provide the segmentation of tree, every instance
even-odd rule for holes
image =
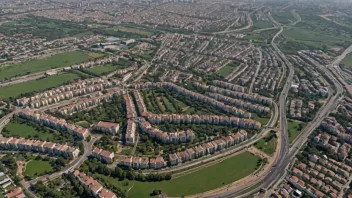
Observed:
[[[86,139],[87,142],[90,142],[91,140],[91,135],[89,135]]]

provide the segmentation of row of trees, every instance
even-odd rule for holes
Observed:
[[[151,181],[155,182],[156,181],[170,180],[171,179],[171,175],[167,174],[151,174],[145,175],[141,173],[136,172],[134,169],[128,167],[120,166],[122,167],[116,166],[114,170],[109,168],[105,165],[103,164],[95,158],[91,158],[91,159],[86,160],[84,164],[80,167],[80,171],[91,174],[98,173],[106,176],[110,176],[118,179],[122,181],[126,179],[130,180],[143,181],[141,182],[147,181],[151,182]]]

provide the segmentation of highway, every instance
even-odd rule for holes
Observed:
[[[273,23],[278,25],[280,29],[275,35],[272,39],[271,44],[272,46],[282,59],[285,63],[289,70],[289,74],[287,78],[286,82],[280,95],[279,101],[280,109],[280,129],[282,138],[279,153],[274,164],[270,170],[264,174],[263,178],[258,178],[258,182],[263,182],[261,185],[244,194],[252,194],[260,191],[260,189],[267,189],[280,180],[280,178],[284,177],[286,173],[287,166],[291,163],[295,156],[299,151],[306,141],[307,137],[318,127],[320,123],[329,113],[329,112],[335,108],[342,98],[343,88],[341,84],[336,80],[327,67],[323,66],[318,68],[323,72],[333,81],[336,88],[335,94],[330,98],[326,104],[317,114],[311,123],[308,124],[308,125],[295,142],[292,146],[291,151],[289,148],[287,130],[286,107],[286,100],[289,89],[291,85],[294,73],[294,69],[292,64],[287,60],[286,56],[282,53],[274,42],[277,37],[283,32],[283,27],[273,19]],[[246,188],[238,190],[222,192],[220,194],[208,196],[209,197],[241,197],[244,193],[251,186],[247,186]],[[252,184],[253,187],[256,184]]]

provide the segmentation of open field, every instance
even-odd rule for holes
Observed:
[[[36,80],[12,85],[6,87],[0,88],[0,99],[16,98],[22,95],[45,90],[54,87],[79,79],[80,78],[76,75],[71,73],[65,73],[57,75],[47,77],[45,78]]]
[[[270,134],[265,137],[261,139],[256,143],[253,145],[257,148],[261,150],[266,153],[266,154],[271,155],[275,153],[277,143],[277,139],[276,136],[273,136]]]
[[[275,12],[272,14],[274,19],[278,22],[284,25],[287,25],[294,21],[295,21],[295,19],[291,12],[289,11],[285,11],[281,12]]]
[[[91,58],[90,56],[81,51],[73,51],[69,52],[66,52],[50,56],[40,59],[36,59],[25,62],[7,66],[0,69],[0,81],[12,77],[26,75],[26,74],[40,72],[48,70],[55,68],[60,68],[87,61]]]
[[[288,127],[289,143],[292,143],[299,134],[300,134],[307,124],[307,123],[293,121],[293,120],[288,119],[287,121]],[[299,126],[301,123],[301,127]]]
[[[345,59],[342,60],[341,65],[346,68],[348,69],[352,69],[352,53],[348,54],[345,58]]]
[[[33,177],[37,175],[42,175],[46,173],[49,173],[53,171],[53,169],[49,162],[50,161],[36,160],[32,160],[27,164],[25,168],[24,175],[29,175],[27,176]]]
[[[269,20],[253,20],[253,27],[256,29],[261,29],[273,27],[272,21],[271,23]]]
[[[225,186],[242,178],[254,172],[257,168],[257,164],[259,157],[253,155],[248,152],[244,152],[214,165],[204,168],[192,173],[168,181],[156,182],[147,182],[129,181],[128,186],[124,186],[122,181],[104,176],[104,179],[113,185],[121,187],[124,189],[132,187],[128,194],[132,198],[149,197],[151,192],[155,189],[160,190],[170,196],[181,196],[194,194]],[[101,177],[101,175],[95,174],[96,178]]]
[[[228,64],[223,67],[216,72],[217,73],[222,76],[224,77],[230,74],[239,64],[231,62],[231,63]]]
[[[12,137],[16,137],[31,138],[36,137],[39,139],[44,141],[49,138],[50,139],[52,139],[55,134],[51,133],[41,133],[31,126],[26,124],[17,123],[9,122],[11,123],[7,124],[3,132],[4,135],[7,135]]]
[[[152,35],[153,35],[153,33],[149,31],[138,28],[131,27],[121,26],[117,26],[113,28],[113,30],[118,31],[133,33],[138,34],[149,37]]]
[[[117,69],[118,69],[118,67],[108,64],[107,65],[97,66],[90,68],[86,69],[86,70],[95,74],[100,75],[106,74],[112,72]]]
[[[84,128],[89,128],[90,127],[90,123],[86,121],[81,121],[74,123]]]
[[[251,119],[255,120],[259,122],[263,125],[265,125],[269,122],[270,118],[271,117],[261,117],[258,115],[254,113],[251,113]]]

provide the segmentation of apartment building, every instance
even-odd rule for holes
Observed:
[[[107,122],[101,121],[95,126],[95,130],[100,131],[104,133],[108,133],[114,135],[118,132],[119,128],[119,124],[117,123]]]
[[[95,197],[100,198],[117,198],[117,197],[114,193],[103,187],[100,183],[90,176],[89,176],[84,173],[77,170],[76,169],[73,173],[76,178],[78,179],[81,184],[89,189]]]
[[[81,139],[88,137],[89,133],[88,129],[86,129],[77,125],[75,125],[67,123],[65,119],[60,119],[50,115],[43,113],[37,113],[33,111],[33,110],[29,108],[25,108],[20,112],[18,114],[20,117],[40,123],[54,129],[63,131],[68,132],[68,133]]]
[[[127,144],[134,144],[136,140],[136,130],[137,126],[136,123],[130,120],[128,120],[127,125],[126,133],[125,135],[125,139]]]
[[[21,138],[16,138],[10,137],[8,138],[0,136],[0,147],[7,150],[22,151],[29,151],[42,153],[47,154],[58,155],[74,159],[78,157],[79,153],[79,149],[65,145],[37,140],[32,140]]]
[[[114,160],[114,153],[95,147],[92,152],[92,156],[98,158],[98,159],[103,161],[104,162],[109,164],[113,162]]]
[[[125,94],[124,97],[125,107],[126,105],[127,117],[128,119],[132,118],[137,117],[137,112],[136,114],[135,106],[131,97],[129,94]]]

